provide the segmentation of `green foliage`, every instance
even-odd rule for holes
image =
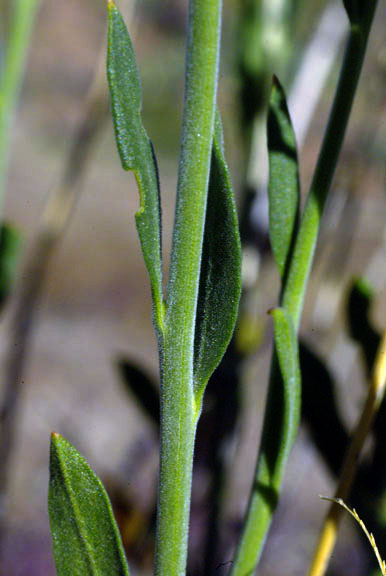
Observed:
[[[363,63],[369,34],[376,4],[375,0],[363,3],[365,15],[360,29],[354,26],[349,27],[346,51],[328,123],[305,206],[293,243],[293,248],[285,271],[280,300],[281,306],[290,316],[296,333],[298,332],[306,289],[315,251],[322,216],[340,153]],[[286,427],[287,419],[283,394],[278,377],[277,358],[274,354],[271,370],[269,389],[264,419],[263,432],[256,468],[254,483],[248,506],[247,517],[240,540],[236,559],[232,571],[232,576],[243,576],[254,573],[278,499],[280,486],[284,475],[288,453],[287,449],[291,439],[282,432]]]
[[[4,223],[0,228],[0,308],[3,307],[11,290],[15,277],[22,247],[22,237],[19,231],[10,224]]]
[[[291,248],[296,234],[299,216],[300,190],[298,162],[295,135],[292,126],[288,110],[284,91],[277,78],[274,77],[269,105],[267,133],[269,157],[269,218],[271,247],[281,276],[283,279],[291,254]]]
[[[262,10],[262,3],[254,0],[244,0],[240,2],[239,17],[239,34],[238,57],[238,67],[240,75],[241,87],[240,85],[243,121],[246,128],[250,128],[254,117],[264,106],[267,83],[267,64],[266,55],[263,49],[263,36],[262,31],[263,25]]]
[[[127,29],[120,13],[113,3],[109,1],[108,8],[108,49],[107,70],[112,106],[112,112],[117,143],[123,169],[134,171],[140,193],[140,207],[136,215],[136,222],[144,258],[150,278],[154,307],[154,318],[156,327],[161,331],[163,326],[162,256],[161,249],[161,215],[158,173],[154,150],[141,121],[141,87],[133,48]]]
[[[123,168],[134,172],[139,187],[140,207],[136,215],[136,223],[151,284],[155,327],[158,334],[161,380],[160,464],[155,571],[156,576],[179,576],[185,573],[186,565],[194,442],[205,386],[223,356],[234,329],[241,287],[240,273],[241,254],[235,207],[227,166],[224,158],[221,123],[215,112],[220,40],[221,0],[190,0],[187,52],[185,98],[177,190],[176,213],[166,303],[163,299],[160,191],[155,154],[141,120],[141,88],[132,45],[124,22],[113,2],[109,0],[108,77],[116,138]],[[268,123],[268,142],[270,162],[270,232],[272,247],[282,281],[280,307],[272,311],[274,323],[274,350],[261,447],[244,530],[232,572],[233,576],[245,576],[254,572],[278,500],[286,465],[297,431],[300,413],[301,387],[297,336],[305,293],[323,211],[340,151],[362,65],[375,2],[370,0],[360,31],[350,26],[348,46],[329,122],[302,218],[298,224],[300,191],[296,144],[283,89],[275,79],[271,96]],[[52,441],[49,504],[55,558],[59,576],[73,573],[74,565],[81,574],[129,574],[108,498],[101,484],[83,459],[69,443],[55,435]],[[156,393],[143,373],[126,363],[120,367],[130,388],[153,419],[159,417]],[[344,3],[355,18],[354,2]]]
[[[197,397],[201,396],[210,377],[222,358],[229,343],[235,326],[241,290],[241,248],[238,229],[236,209],[228,170],[223,151],[223,137],[220,117],[217,112],[213,145],[203,248],[198,301],[195,343],[194,384]]]
[[[362,3],[364,16],[360,27],[353,26],[349,28],[345,53],[340,75],[322,145],[312,180],[309,192],[296,237],[291,260],[281,302],[291,312],[296,330],[299,326],[305,293],[314,255],[320,225],[324,209],[330,189],[342,146],[362,68],[371,26],[376,6],[376,0],[369,0]]]
[[[83,458],[70,443],[58,434],[53,434],[51,441],[49,494],[48,501],[55,562],[58,576],[88,575],[93,576],[130,576],[119,532],[114,519],[110,502],[102,484]]]
[[[243,576],[247,574],[253,574],[261,550],[260,546],[266,535],[266,528],[276,507],[288,457],[296,435],[300,414],[301,386],[297,339],[292,319],[286,309],[278,308],[272,311],[274,322],[274,354],[275,360],[272,369],[269,392],[270,396],[265,417],[262,442],[265,451],[260,453],[258,464],[258,474],[252,488],[250,504],[244,526],[244,533],[245,537],[241,539],[232,571],[233,576]]]
[[[185,100],[177,192],[176,214],[166,304],[164,309],[162,294],[159,188],[157,184],[157,173],[151,146],[140,119],[141,93],[133,49],[124,22],[112,1],[109,6],[108,74],[117,143],[124,169],[134,170],[140,189],[141,206],[137,218],[137,226],[152,286],[156,328],[161,336],[159,346],[162,381],[161,390],[161,456],[156,558],[156,574],[179,575],[185,571],[194,437],[205,385],[224,354],[235,325],[241,286],[240,274],[241,258],[235,206],[228,172],[223,153],[220,120],[215,118],[221,12],[221,0],[190,0]],[[140,394],[137,386],[135,393],[149,407],[149,388],[147,384]],[[150,400],[152,415],[156,413],[154,396]],[[133,370],[129,371],[133,388]]]
[[[213,143],[219,58],[221,12],[221,0],[190,0],[186,60],[185,93],[174,227],[166,306],[164,344],[162,354],[161,429],[159,495],[156,552],[156,576],[175,576],[185,573],[186,564],[194,442],[201,401],[194,393],[194,375],[196,320],[206,213],[208,189]]]

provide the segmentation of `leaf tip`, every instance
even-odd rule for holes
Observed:
[[[111,10],[117,9],[113,0],[107,0],[107,7],[108,11],[113,11]]]
[[[61,448],[61,442],[63,439],[61,435],[53,431],[52,433],[51,431],[50,453],[50,467],[51,471],[54,469],[57,463],[60,458]]]
[[[50,448],[52,457],[55,453],[57,455],[63,451],[61,450],[66,449],[66,448],[69,444],[67,440],[61,435],[60,434],[53,431],[51,434],[51,441]]]
[[[282,85],[278,77],[274,74],[273,73],[272,80],[271,95],[278,91],[279,93],[284,95],[284,90]]]

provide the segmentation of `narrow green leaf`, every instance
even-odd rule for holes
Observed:
[[[196,398],[199,401],[207,383],[213,372],[220,362],[230,341],[235,326],[241,290],[241,249],[235,204],[227,166],[223,152],[223,138],[220,116],[216,113],[215,130],[212,153],[203,249],[200,279],[195,337],[194,382]]]
[[[3,223],[0,227],[0,309],[2,308],[9,294],[14,282],[22,246],[22,237],[19,231],[11,225],[7,223]]]
[[[134,172],[138,185],[140,197],[140,207],[135,217],[145,262],[148,270],[151,284],[155,315],[156,328],[162,329],[163,321],[162,255],[161,238],[161,215],[158,173],[153,147],[142,123],[141,116],[142,97],[140,81],[133,48],[126,26],[120,13],[112,1],[108,2],[108,45],[107,72],[111,98],[113,120],[117,144],[123,168]]]
[[[267,129],[269,160],[269,221],[270,239],[273,252],[281,277],[284,277],[289,260],[297,228],[299,213],[300,189],[296,140],[288,110],[284,91],[277,78],[274,77],[270,99]]]
[[[114,519],[111,504],[102,484],[83,458],[71,444],[58,434],[53,434],[51,441],[50,464],[50,476],[48,504],[55,562],[58,576],[72,576],[77,575],[88,576],[130,576],[119,532]]]
[[[152,422],[158,429],[160,421],[160,397],[159,390],[156,385],[144,371],[127,359],[122,357],[117,360],[117,365],[121,379],[129,393],[132,394],[145,414],[150,418]]]
[[[268,402],[264,420],[261,445],[264,447],[259,456],[252,491],[251,505],[248,511],[244,525],[244,537],[240,541],[232,571],[232,576],[244,576],[254,574],[256,565],[260,556],[263,543],[277,505],[286,464],[295,439],[300,417],[301,399],[301,382],[297,339],[292,319],[288,311],[282,308],[277,308],[271,311],[274,322],[274,359],[271,370]]]
[[[370,309],[374,299],[374,291],[371,285],[363,278],[356,278],[353,282],[348,295],[347,302],[347,314],[349,331],[351,338],[357,342],[361,347],[365,358],[367,372],[370,377],[373,366],[380,341],[380,336],[371,323],[370,318]]]

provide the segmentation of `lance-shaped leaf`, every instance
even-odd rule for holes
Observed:
[[[4,222],[0,227],[0,309],[2,308],[11,290],[15,277],[20,255],[22,244],[22,237],[18,230],[14,227]]]
[[[51,441],[50,464],[50,476],[48,504],[55,562],[58,576],[71,576],[75,575],[90,576],[130,576],[119,532],[115,522],[110,502],[102,484],[84,459],[71,444],[58,434],[53,434]]]
[[[274,76],[269,106],[267,130],[269,161],[269,227],[271,244],[275,260],[282,278],[285,274],[296,232],[299,215],[300,190],[297,153],[295,136],[287,107],[285,93],[277,78]]]
[[[297,431],[300,417],[301,401],[301,378],[298,347],[297,339],[292,319],[289,313],[284,308],[276,308],[271,312],[274,322],[274,338],[275,352],[277,356],[280,373],[283,384],[284,403],[282,433],[282,439],[280,449],[281,455],[281,459],[284,465],[293,444]]]
[[[216,115],[209,184],[199,291],[195,339],[194,382],[196,397],[199,400],[211,375],[221,360],[229,343],[235,326],[241,290],[241,249],[235,204],[228,169],[224,157],[222,128],[219,113]]]
[[[162,328],[163,320],[162,260],[161,247],[161,215],[158,173],[156,161],[152,145],[142,123],[141,116],[142,97],[140,81],[133,48],[126,26],[120,13],[112,1],[108,2],[108,45],[107,72],[111,98],[113,120],[117,144],[123,168],[134,172],[138,185],[140,197],[140,207],[136,215],[136,223],[144,258],[150,278],[155,312],[155,321],[158,328]]]

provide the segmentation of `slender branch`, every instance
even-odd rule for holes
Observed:
[[[362,25],[351,24],[344,60],[328,124],[299,230],[297,236],[281,301],[283,306],[291,314],[296,330],[299,328],[304,296],[311,267],[321,219],[343,141],[364,58],[369,34],[377,0],[372,0],[366,3],[366,17]],[[246,520],[233,567],[232,576],[244,576],[252,574],[259,559],[277,502],[292,441],[293,430],[286,428],[283,391],[277,367],[273,357],[268,395],[261,443],[252,490],[249,501]]]
[[[347,500],[356,475],[359,458],[364,444],[384,396],[386,384],[386,332],[380,344],[375,361],[371,380],[365,405],[355,431],[346,456],[335,495],[336,499]],[[324,576],[336,541],[339,524],[343,511],[338,502],[333,501],[325,519],[309,572],[309,576]]]
[[[303,215],[300,229],[296,239],[295,247],[285,288],[283,293],[282,304],[292,315],[296,328],[299,327],[305,292],[312,263],[323,211],[339,157],[362,67],[366,49],[372,18],[369,18],[368,26],[362,27],[355,25],[351,26],[340,77],[322,146],[319,156]],[[373,16],[377,0],[371,0],[368,4],[368,10]]]
[[[214,123],[218,68],[222,0],[191,0],[189,4],[189,28],[187,46],[187,64],[185,86],[185,97],[177,195],[176,212],[168,288],[163,357],[161,361],[162,386],[161,391],[161,442],[156,554],[156,575],[171,576],[184,574],[186,565],[192,469],[194,442],[198,413],[193,390],[194,335],[202,248]]]

